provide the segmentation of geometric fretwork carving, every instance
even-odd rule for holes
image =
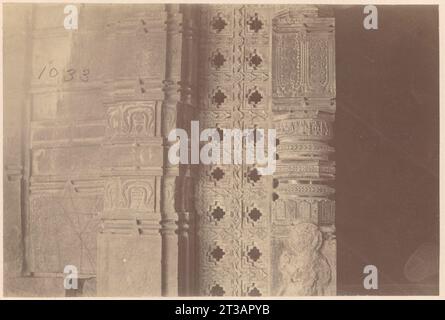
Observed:
[[[225,100],[227,97],[225,93],[220,89],[217,89],[213,94],[212,99],[212,103],[218,107],[220,107],[223,103],[224,105]]]
[[[225,253],[223,249],[222,250],[219,246],[215,246],[217,247],[213,249],[210,254],[216,261],[220,261],[223,257]]]
[[[254,287],[248,292],[248,296],[253,296],[251,297],[257,296],[261,296],[261,292],[257,289],[259,288]]]
[[[254,16],[250,17],[250,18],[247,23],[249,26],[250,30],[257,32],[262,29],[263,25],[263,23],[259,18],[257,13],[255,13]]]
[[[214,30],[219,33],[220,32],[224,29],[227,24],[227,23],[224,19],[219,13],[218,16],[214,17],[212,20],[211,25],[213,29]]]
[[[261,101],[263,98],[262,94],[256,89],[252,89],[248,94],[248,103],[256,107]]]
[[[253,168],[253,169],[249,171],[247,177],[249,182],[255,183],[259,181],[261,177],[261,176],[256,168]]]
[[[214,66],[216,70],[219,70],[223,65],[226,60],[226,59],[223,54],[220,53],[219,50],[213,54],[212,57],[211,61],[213,66]]]
[[[256,208],[254,208],[249,212],[248,216],[249,214],[250,219],[254,221],[255,222],[257,222],[260,218],[262,215],[260,211]]]
[[[216,220],[219,221],[223,218],[225,214],[224,210],[220,207],[218,205],[211,213],[212,217]]]
[[[217,181],[221,180],[221,178],[222,180],[225,174],[223,170],[218,167],[214,169],[211,174],[212,178],[216,180]]]
[[[257,52],[255,48],[253,52],[253,53],[250,54],[248,59],[249,63],[249,66],[253,67],[255,70],[258,69],[263,60],[259,54]]]
[[[260,259],[261,255],[261,253],[259,249],[255,246],[249,250],[247,254],[250,261],[256,262]]]
[[[213,286],[210,291],[210,295],[213,296],[223,296],[225,293],[224,289],[218,284],[217,284]]]

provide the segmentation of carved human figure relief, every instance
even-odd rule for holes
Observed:
[[[292,227],[279,259],[278,267],[282,277],[281,286],[278,291],[278,295],[283,296],[300,296],[323,295],[325,289],[328,285],[331,279],[331,271],[327,259],[319,252],[323,242],[322,234],[316,225],[309,223],[301,223]]]

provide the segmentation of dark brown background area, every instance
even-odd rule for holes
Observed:
[[[335,139],[337,172],[336,185],[336,219],[338,246],[338,295],[371,294],[385,295],[428,294],[438,294],[438,275],[432,275],[418,283],[409,281],[404,274],[404,266],[412,254],[423,244],[435,249],[424,260],[422,268],[431,267],[438,272],[439,223],[439,75],[438,12],[437,6],[378,6],[378,30],[365,30],[363,26],[363,6],[334,6],[333,10],[336,18],[336,60],[337,96],[336,135]],[[363,267],[370,263],[378,268],[379,290],[364,290],[363,285]]]

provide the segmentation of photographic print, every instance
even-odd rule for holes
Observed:
[[[103,3],[35,3],[3,3],[3,288],[5,297],[206,297],[399,296],[439,295],[439,14],[438,5],[363,5],[183,3]]]

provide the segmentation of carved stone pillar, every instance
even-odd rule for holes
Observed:
[[[196,197],[199,258],[198,272],[199,276],[199,293],[203,295],[253,296],[260,295],[269,295],[270,273],[270,210],[271,192],[268,192],[271,181],[270,177],[259,175],[255,165],[243,164],[209,165],[202,165],[200,169]],[[201,9],[200,42],[199,105],[200,111],[199,118],[201,128],[240,129],[268,128],[268,112],[270,101],[270,25],[268,21],[270,6],[220,5],[203,5]]]
[[[170,296],[174,296],[178,294],[178,238],[175,232],[177,228],[178,215],[175,209],[176,178],[179,174],[179,166],[171,166],[167,158],[168,149],[170,145],[166,143],[164,153],[164,176],[162,180],[161,191],[161,201],[162,205],[161,210],[162,260],[162,269],[163,295]],[[170,131],[177,127],[178,104],[180,99],[180,88],[179,83],[181,79],[182,38],[181,29],[182,15],[179,11],[179,5],[166,5],[166,46],[165,77],[163,89],[164,93],[164,98],[162,108],[162,131],[163,137],[167,137]]]
[[[173,168],[164,169],[164,137],[169,128],[175,126],[176,116],[177,67],[180,63],[180,53],[170,35],[176,31],[171,22],[176,15],[165,11],[164,5],[150,6],[134,6],[113,7],[108,26],[108,68],[111,72],[106,81],[104,104],[107,114],[106,136],[102,145],[103,154],[102,175],[104,179],[104,209],[101,215],[102,227],[98,239],[98,296],[157,296],[176,293],[177,239],[175,233],[177,219],[174,207],[175,179],[176,173]]]
[[[335,203],[333,197],[334,191],[332,184],[335,174],[335,165],[330,156],[335,150],[328,144],[333,137],[333,127],[335,108],[335,81],[334,18],[319,18],[315,7],[295,6],[277,13],[272,21],[273,27],[272,53],[273,59],[272,94],[273,125],[276,129],[279,142],[277,149],[278,158],[274,184],[274,199],[272,205],[272,246],[275,257],[272,261],[272,269],[275,273],[272,294],[292,296],[305,295],[336,295],[336,246],[334,232]]]
[[[202,7],[200,28],[199,117],[201,128],[276,129],[278,141],[276,172],[273,177],[259,175],[255,165],[240,164],[200,166],[196,197],[199,261],[198,269],[200,294],[207,295],[251,296],[258,295],[335,295],[335,257],[334,214],[335,204],[333,197],[334,162],[329,158],[334,149],[328,145],[333,136],[335,99],[334,19],[319,17],[316,7],[306,6],[215,5]]]
[[[178,258],[179,262],[178,283],[178,291],[179,295],[196,295],[195,288],[196,271],[195,266],[195,256],[196,252],[195,239],[195,212],[193,200],[194,181],[195,171],[190,165],[184,164],[179,164],[179,177],[177,185],[176,207],[178,214]],[[180,6],[182,14],[182,65],[180,87],[181,98],[178,104],[178,112],[177,127],[186,130],[190,138],[190,127],[191,121],[196,119],[197,113],[197,87],[198,59],[197,48],[198,42],[197,27],[199,24],[199,11],[197,5],[186,4]]]

